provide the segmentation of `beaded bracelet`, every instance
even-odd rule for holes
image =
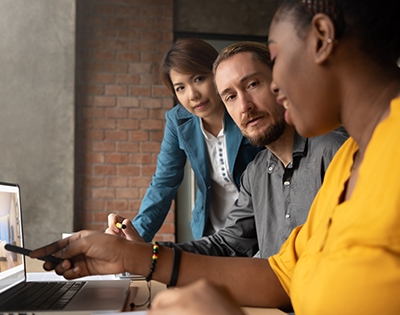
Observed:
[[[155,241],[156,242],[153,242],[152,262],[151,264],[150,271],[148,275],[145,279],[147,282],[151,281],[153,274],[155,270],[158,259],[159,243]]]

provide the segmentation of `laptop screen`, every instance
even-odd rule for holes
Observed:
[[[23,246],[22,223],[20,201],[20,190],[17,184],[0,183],[0,293],[25,280],[25,268],[24,270],[25,260],[23,255],[18,254],[5,250],[4,245],[8,243],[19,246]]]

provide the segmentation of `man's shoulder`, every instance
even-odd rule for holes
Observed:
[[[247,169],[247,170],[252,169],[256,169],[261,165],[266,165],[270,159],[271,155],[271,153],[268,149],[264,149],[259,152],[252,161],[248,164]]]
[[[328,148],[333,150],[337,150],[348,138],[349,136],[345,129],[342,127],[340,127],[324,135],[313,137],[308,139],[309,143],[315,148],[316,147]]]

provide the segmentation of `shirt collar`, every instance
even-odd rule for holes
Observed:
[[[295,133],[293,147],[293,151],[292,149],[293,154],[293,158],[297,156],[305,156],[307,153],[307,147],[308,139],[301,136],[296,132]]]
[[[207,131],[204,128],[202,119],[199,116],[200,122],[200,127],[203,134],[205,138],[209,140],[212,135]],[[224,118],[222,118],[222,127],[218,135],[217,134],[217,138],[223,136],[224,136],[225,133],[224,130],[225,129]]]

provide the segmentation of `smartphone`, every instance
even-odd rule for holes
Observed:
[[[9,244],[6,244],[4,247],[6,250],[17,253],[27,255],[25,256],[29,256],[31,250],[17,246]],[[55,257],[52,255],[48,255],[43,257],[37,258],[37,259],[45,261],[49,261],[56,265],[62,262],[63,260],[63,259]]]

